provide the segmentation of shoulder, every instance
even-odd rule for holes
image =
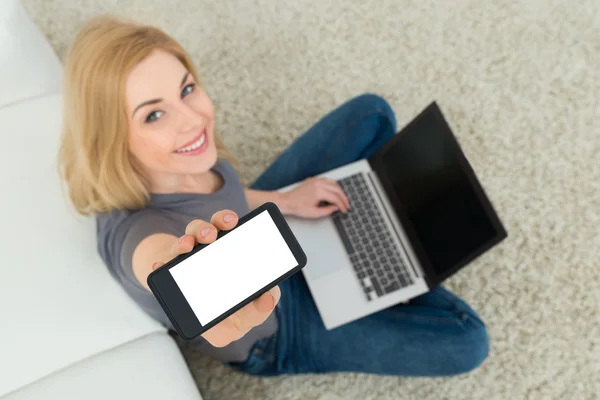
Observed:
[[[109,212],[98,214],[96,216],[97,233],[99,237],[106,236],[112,236],[126,233],[130,228],[148,219],[158,219],[166,217],[160,212],[162,211],[146,208],[138,210],[114,210]]]
[[[239,176],[233,165],[228,161],[224,159],[219,159],[215,165],[214,169],[221,173],[225,179],[231,180],[238,181],[240,180]]]

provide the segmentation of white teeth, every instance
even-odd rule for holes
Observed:
[[[205,134],[203,134],[196,142],[184,148],[176,150],[177,154],[178,153],[188,152],[196,149],[202,145],[205,141]]]

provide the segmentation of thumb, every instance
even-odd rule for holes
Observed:
[[[268,291],[269,295],[264,294],[255,301],[255,306],[258,311],[263,312],[271,312],[278,302],[281,296],[281,292],[279,286],[276,286]]]
[[[152,270],[154,271],[159,268],[165,264],[164,262],[154,262],[152,266]]]
[[[314,217],[317,218],[328,216],[337,211],[338,211],[338,207],[334,205],[324,207],[320,207],[315,210],[313,214]]]

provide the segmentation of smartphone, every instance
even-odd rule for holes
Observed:
[[[219,232],[216,241],[210,244],[197,244],[190,253],[180,255],[153,272],[147,278],[148,285],[181,338],[189,341],[206,331],[254,300],[267,291],[301,270],[307,263],[306,256],[277,206],[272,203],[266,203],[239,219],[237,226],[231,230]]]

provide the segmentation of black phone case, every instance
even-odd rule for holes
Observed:
[[[294,255],[298,261],[298,266],[289,271],[215,319],[206,325],[197,324],[202,328],[190,335],[186,334],[182,328],[178,320],[179,318],[174,314],[162,295],[161,291],[154,281],[159,274],[166,273],[171,268],[190,257],[210,244],[198,244],[188,253],[177,256],[160,268],[150,273],[147,279],[147,284],[169,319],[180,337],[186,341],[190,341],[225,319],[269,290],[287,279],[304,268],[307,262],[307,257],[286,221],[276,205],[270,202],[264,204],[240,218],[236,227],[228,231],[220,231],[217,236],[217,240],[236,229],[244,223],[266,210],[268,210],[277,227]],[[191,317],[197,320],[190,307]]]

